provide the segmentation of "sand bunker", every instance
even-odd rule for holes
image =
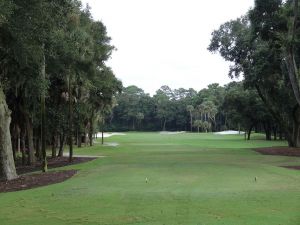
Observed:
[[[104,146],[112,147],[116,147],[119,146],[119,143],[113,142],[106,142],[108,143],[104,142]]]
[[[222,135],[233,135],[240,134],[244,134],[246,133],[241,131],[239,132],[240,131],[229,130],[228,131],[216,132],[213,134]]]
[[[175,132],[164,131],[160,132],[160,134],[167,135],[173,135],[187,133],[185,131]]]
[[[116,136],[120,136],[127,135],[123,133],[113,132],[111,133],[105,133],[104,132],[103,137],[108,138],[106,137]],[[102,137],[102,133],[100,132],[98,133],[97,134],[98,139],[99,138]]]

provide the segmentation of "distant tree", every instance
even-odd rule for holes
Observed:
[[[138,126],[140,127],[142,122],[143,121],[145,117],[143,113],[139,112],[138,114],[137,112],[136,118],[138,122]]]
[[[193,124],[193,116],[194,106],[190,105],[188,105],[187,108],[186,108],[190,115],[190,122],[191,128],[191,132],[193,132],[193,128],[192,130]]]
[[[207,121],[206,121],[202,122],[201,126],[202,124],[202,129],[207,133],[211,128],[211,123]]]
[[[203,122],[200,120],[196,120],[193,122],[193,126],[197,128],[198,134],[200,132],[200,128],[204,127],[203,126]]]
[[[168,86],[162,86],[162,88],[157,91],[154,97],[156,105],[156,114],[158,119],[160,119],[161,123],[162,130],[165,131],[167,122],[172,120],[173,119],[175,115],[173,102],[172,100],[174,95],[173,94]]]

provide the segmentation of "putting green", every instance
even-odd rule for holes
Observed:
[[[250,149],[255,147],[284,146],[285,142],[275,141],[268,142],[263,140],[263,136],[255,135],[254,140],[244,141],[242,136],[234,135],[224,136],[209,134],[188,134],[164,135],[157,133],[128,133],[124,136],[115,136],[105,139],[105,141],[120,144],[112,146],[102,146],[98,144],[90,148],[76,149],[75,154],[108,156],[84,164],[67,167],[62,169],[79,169],[78,174],[65,182],[40,188],[20,192],[0,194],[0,225],[41,225],[66,224],[103,225],[204,225],[300,225],[300,171],[282,168],[281,165],[300,165],[300,158],[294,157],[268,156],[261,155]]]

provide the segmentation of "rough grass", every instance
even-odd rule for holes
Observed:
[[[210,134],[193,134],[161,135],[157,133],[129,133],[125,136],[113,136],[105,141],[120,143],[118,147],[105,147],[98,145],[90,148],[76,149],[76,154],[93,155],[103,155],[108,156],[88,163],[67,167],[80,170],[76,176],[66,182],[32,190],[10,193],[0,194],[0,225],[7,225],[73,224],[142,225],[249,225],[300,225],[300,171],[278,167],[284,165],[300,165],[300,158],[294,157],[264,156],[250,149],[255,147],[286,146],[285,142],[270,142],[264,141],[262,136],[256,135],[252,141],[244,141],[242,136],[222,136]]]

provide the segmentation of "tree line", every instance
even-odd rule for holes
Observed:
[[[26,1],[20,0],[1,0],[0,5],[0,167],[1,178],[9,180],[16,178],[15,161],[20,153],[23,164],[33,165],[37,160],[42,162],[42,170],[47,172],[47,159],[46,148],[52,145],[52,157],[63,156],[64,144],[69,145],[69,160],[72,161],[73,151],[73,144],[77,144],[80,148],[82,141],[92,145],[92,138],[97,123],[105,112],[109,111],[113,105],[115,94],[122,90],[122,84],[115,76],[112,71],[105,63],[109,58],[114,48],[110,43],[110,38],[107,34],[105,25],[101,22],[93,20],[89,7],[82,7],[81,2],[76,0],[30,0]]]
[[[105,129],[113,131],[163,131],[167,130],[172,131],[212,132],[231,129],[247,131],[248,139],[250,139],[251,131],[266,132],[266,140],[271,140],[273,134],[274,139],[285,137],[283,131],[258,95],[254,90],[245,89],[245,82],[232,82],[222,87],[217,83],[209,85],[198,92],[193,89],[186,89],[182,88],[176,89],[172,89],[168,86],[163,86],[152,96],[144,92],[141,88],[134,86],[130,86],[123,88],[122,92],[116,95],[116,104],[110,114],[106,116],[106,121]]]

